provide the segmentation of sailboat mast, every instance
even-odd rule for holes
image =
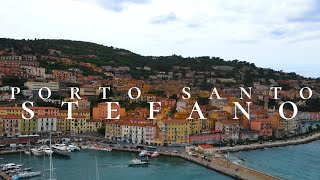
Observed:
[[[50,168],[49,166],[50,171],[49,169],[50,174],[49,177],[50,175],[50,180],[52,180],[52,173],[53,169],[52,164],[52,152],[51,154],[52,148],[52,144],[51,140],[52,142],[51,137],[51,132],[50,134],[50,151],[49,155],[50,153],[49,157],[50,155],[49,161],[50,159],[50,166],[49,164]]]
[[[99,180],[99,173],[97,161],[96,155],[95,155],[96,169],[96,180]]]

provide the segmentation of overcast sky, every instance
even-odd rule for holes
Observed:
[[[217,56],[228,60],[237,59],[252,62],[261,67],[270,67],[278,70],[293,71],[306,76],[320,77],[320,15],[320,2],[315,0],[194,0],[0,0],[0,36],[8,38],[29,39],[37,38],[83,40],[126,49],[144,55],[169,55],[176,54],[184,56]]]

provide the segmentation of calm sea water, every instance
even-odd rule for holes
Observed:
[[[263,150],[258,150],[234,153],[230,156],[239,157],[245,159],[244,165],[280,177],[285,179],[296,180],[304,179],[311,180],[320,180],[320,141],[316,141],[311,143],[302,145],[283,147],[269,149]]]
[[[102,180],[128,180],[126,179],[135,180],[148,179],[157,180],[208,180],[217,179],[226,180],[230,178],[192,163],[179,158],[171,157],[161,157],[150,159],[151,164],[147,167],[128,167],[128,161],[137,156],[135,153],[119,152],[114,151],[110,152],[100,152],[83,150],[85,151],[74,152],[70,159],[54,156],[53,161],[56,175],[59,180],[96,180],[96,163],[95,159],[97,159],[99,178]],[[21,160],[24,165],[34,167],[34,170],[41,169],[48,169],[49,163],[47,158],[31,156],[30,157],[23,154]],[[5,161],[9,162],[20,163],[20,154],[15,154],[13,155],[4,155],[0,156],[5,158]],[[48,179],[49,172],[44,170],[44,177],[33,178],[35,180]]]

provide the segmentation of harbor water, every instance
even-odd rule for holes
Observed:
[[[256,150],[233,153],[230,155],[234,158],[239,158],[244,159],[243,165],[258,170],[277,176],[284,179],[297,180],[303,179],[306,180],[313,180],[320,179],[320,169],[319,165],[320,155],[320,141],[316,141],[311,143],[301,145],[282,147],[267,149]]]
[[[128,179],[133,180],[149,179],[158,180],[174,180],[178,179],[189,180],[208,180],[217,179],[226,180],[231,178],[182,159],[182,158],[162,156],[155,158],[149,158],[150,164],[146,167],[128,167],[129,161],[135,157],[139,157],[137,153],[121,152],[114,151],[108,152],[89,150],[82,150],[77,152],[72,152],[71,157],[67,158],[58,156],[53,156],[53,165],[55,169],[54,171],[58,180],[68,180],[72,179],[79,180],[94,180],[98,179],[103,180],[124,180]],[[32,179],[35,180],[48,179],[49,175],[49,157],[29,156],[22,154],[20,159],[20,154],[9,154],[7,155],[1,155],[0,157],[5,158],[1,163],[11,162],[19,164],[21,158],[21,163],[28,167],[33,167],[33,170],[43,169],[43,175]]]

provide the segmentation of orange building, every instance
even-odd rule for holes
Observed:
[[[71,72],[59,70],[53,70],[54,79],[59,81],[70,82],[76,82],[77,79],[75,75]]]
[[[93,108],[93,113],[92,118],[95,119],[106,119],[108,114],[107,105],[107,103],[103,102],[101,103],[99,103],[98,106]],[[118,106],[114,103],[112,103],[111,108],[111,109],[115,109],[118,111],[112,111],[111,113],[111,117],[117,117],[120,113],[120,117],[126,115],[125,110],[125,108],[122,108]]]
[[[269,137],[271,137],[273,135],[272,132],[272,120],[268,119],[257,119],[252,121],[251,122],[251,129],[254,130],[258,131],[260,132],[260,136]]]

